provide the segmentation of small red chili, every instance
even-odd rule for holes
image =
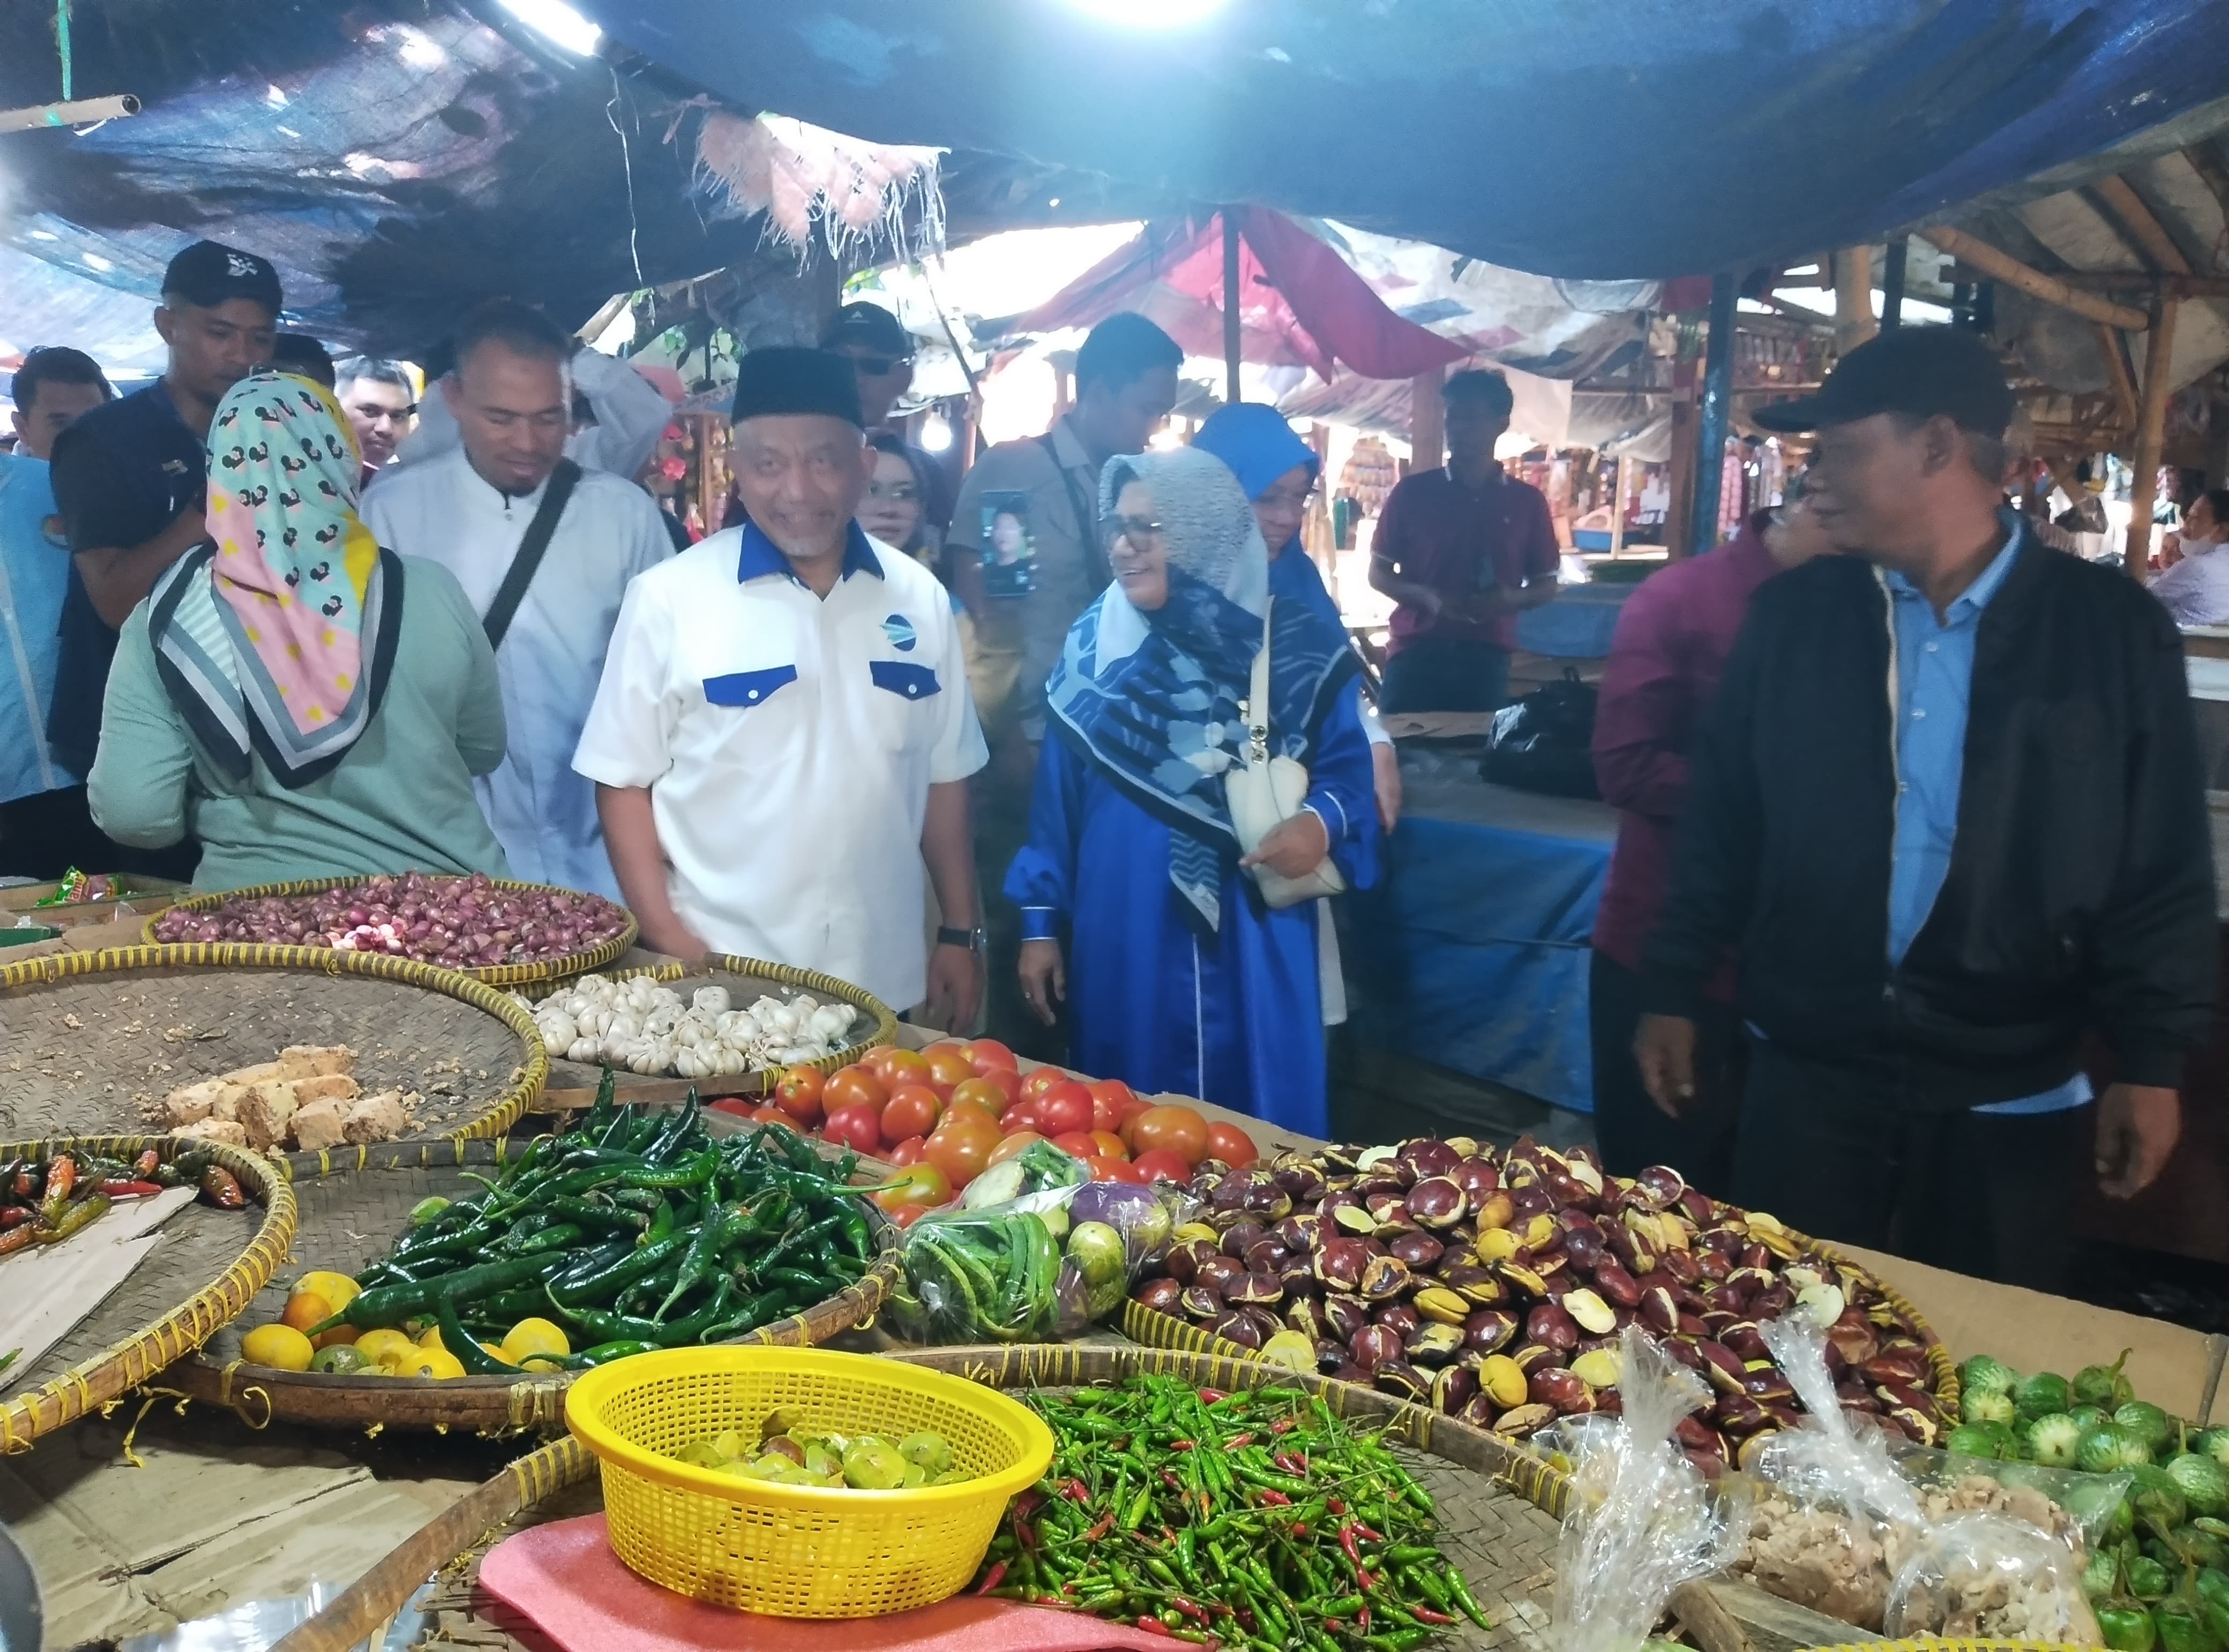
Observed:
[[[157,1184],[133,1179],[103,1179],[96,1184],[95,1190],[113,1198],[135,1198],[152,1195],[163,1191]]]
[[[1003,1560],[993,1563],[987,1571],[983,1580],[974,1592],[978,1595],[986,1595],[1000,1583],[1006,1570],[1006,1564]]]
[[[1225,1392],[1211,1388],[1202,1388],[1198,1391],[1198,1399],[1204,1404],[1211,1405],[1227,1398]]]
[[[1275,1506],[1290,1506],[1292,1500],[1286,1495],[1273,1489],[1261,1489],[1257,1494],[1260,1502],[1264,1505]]]
[[[1227,1451],[1236,1451],[1252,1443],[1254,1435],[1249,1431],[1239,1434],[1227,1442],[1224,1449]]]
[[[1195,1442],[1188,1438],[1177,1438],[1169,1442],[1169,1449],[1175,1450],[1189,1451],[1195,1449]]]
[[[1455,1623],[1457,1620],[1451,1615],[1427,1606],[1413,1605],[1408,1608],[1410,1614],[1421,1623],[1435,1625],[1448,1625]]]

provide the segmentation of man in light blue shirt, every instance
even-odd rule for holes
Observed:
[[[81,778],[58,763],[48,745],[46,726],[55,692],[59,621],[69,571],[69,546],[50,483],[48,458],[55,437],[78,416],[114,394],[94,360],[70,348],[47,348],[29,351],[10,382],[17,446],[14,454],[0,453],[0,874],[48,880],[61,876],[92,830]]]

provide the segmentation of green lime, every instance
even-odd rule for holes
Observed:
[[[353,1344],[334,1344],[318,1350],[312,1358],[310,1368],[314,1371],[337,1375],[362,1374],[371,1363]]]

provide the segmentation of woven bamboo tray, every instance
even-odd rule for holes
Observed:
[[[947,1348],[889,1356],[1004,1388],[1064,1388],[1153,1371],[1227,1389],[1272,1384],[1312,1388],[1348,1417],[1383,1420],[1441,1508],[1442,1547],[1461,1567],[1496,1626],[1487,1632],[1463,1624],[1432,1646],[1544,1652],[1554,1578],[1557,1516],[1567,1482],[1545,1463],[1483,1432],[1359,1388],[1288,1373],[1254,1361],[1126,1345]],[[474,1593],[479,1563],[495,1544],[524,1527],[601,1509],[594,1458],[569,1437],[516,1463],[407,1540],[323,1610],[279,1642],[274,1652],[344,1652],[384,1630],[431,1576],[431,1598],[421,1604],[427,1636],[447,1645],[517,1652],[548,1645],[530,1627],[517,1639],[509,1614]]]
[[[1815,1249],[1822,1257],[1865,1277],[1879,1289],[1885,1300],[1913,1325],[1924,1348],[1932,1380],[1931,1391],[1948,1417],[1956,1418],[1960,1395],[1955,1362],[1937,1334],[1911,1303],[1891,1284],[1832,1245],[1791,1232],[1789,1236],[1803,1247]],[[1190,1322],[1126,1299],[1120,1323],[1123,1334],[1138,1342],[1153,1347],[1199,1351],[1242,1359],[1250,1357],[1247,1349]]]
[[[714,954],[696,966],[677,962],[608,972],[614,981],[646,976],[672,987],[685,1001],[696,986],[719,985],[728,989],[738,1007],[747,1006],[763,993],[787,1001],[803,992],[824,1002],[843,1002],[864,1011],[871,1021],[871,1030],[846,1047],[808,1064],[826,1073],[857,1060],[870,1048],[893,1041],[898,1022],[891,1008],[860,988],[819,972],[728,954]],[[687,1079],[617,1072],[620,1099],[638,1102],[678,1098],[692,1087],[703,1097],[764,1094],[780,1069],[762,1069],[754,1073]],[[550,1079],[541,1105],[553,1111],[588,1105],[601,1075],[598,1066],[571,1062],[552,1051]],[[523,996],[536,1000],[549,996],[564,983],[551,981],[521,989]]]
[[[547,1060],[531,1017],[499,991],[459,974],[408,960],[323,949],[227,944],[134,948],[32,958],[0,970],[0,1137],[29,1137],[147,1129],[151,1107],[174,1086],[273,1058],[290,1044],[347,1044],[357,1053],[357,1080],[367,1093],[395,1086],[419,1093],[418,1127],[410,1138],[496,1135],[506,1130],[542,1090]]]
[[[411,1209],[427,1196],[459,1197],[482,1190],[465,1172],[489,1175],[521,1144],[471,1140],[350,1149],[342,1155],[294,1155],[286,1162],[298,1210],[290,1266],[267,1285],[240,1322],[166,1373],[163,1383],[196,1400],[228,1407],[258,1429],[273,1419],[320,1426],[421,1431],[469,1428],[485,1434],[562,1427],[563,1396],[574,1373],[554,1372],[528,1377],[469,1376],[443,1380],[327,1375],[247,1365],[239,1354],[243,1330],[279,1318],[293,1278],[315,1268],[353,1273],[386,1253],[408,1226]],[[736,1341],[811,1346],[869,1322],[896,1280],[896,1231],[872,1212],[883,1253],[858,1284],[802,1314],[759,1329]]]
[[[624,955],[639,936],[639,925],[630,912],[618,937],[591,950],[539,963],[476,967],[459,972],[494,987],[557,980],[601,966]],[[206,911],[229,899],[312,894],[363,880],[360,876],[275,882],[189,895],[148,918],[143,926],[143,941],[151,945],[157,944],[157,923],[169,910]],[[511,880],[491,880],[498,887],[553,893],[580,893],[549,885]],[[193,943],[195,947],[240,944]]]
[[[239,1180],[251,1203],[243,1211],[229,1212],[197,1201],[177,1211],[161,1226],[159,1241],[114,1293],[35,1363],[0,1380],[0,1452],[24,1450],[38,1437],[112,1402],[197,1347],[244,1309],[279,1264],[294,1230],[296,1208],[292,1189],[268,1160],[220,1144],[204,1149]],[[116,1136],[0,1144],[0,1161],[48,1156],[71,1148],[128,1158],[154,1146],[166,1161],[193,1144],[166,1137]]]

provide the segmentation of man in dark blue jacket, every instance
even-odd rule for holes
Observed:
[[[1644,1008],[1635,1052],[1654,1099],[1675,1116],[1693,1096],[1694,1017],[1710,971],[1730,943],[1740,950],[1739,1008],[1755,1041],[1730,1194],[1815,1234],[2048,1289],[2065,1258],[2065,1215],[2087,1146],[2105,1192],[2127,1198],[2156,1178],[2178,1138],[2182,1060],[2210,1031],[2218,938],[2203,780],[2176,631],[2136,580],[2039,545],[2001,500],[2012,394],[1993,353],[1972,333],[1905,327],[1852,351],[1815,397],[1759,410],[1767,428],[1818,431],[1808,493],[1830,537],[1855,555],[1822,557],[1759,590],[1703,733],[1664,910],[1643,954]],[[2090,1032],[2110,1052],[2113,1082],[2095,1098],[2079,1059]]]

